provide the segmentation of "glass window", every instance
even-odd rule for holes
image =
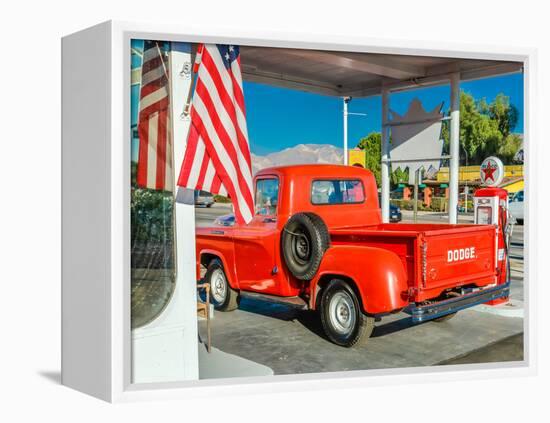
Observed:
[[[169,302],[175,287],[173,204],[173,193],[168,190],[146,188],[138,183],[139,168],[145,164],[139,160],[140,145],[146,145],[146,139],[140,137],[139,124],[140,84],[132,85],[131,96],[131,130],[132,137],[131,176],[131,328],[137,328],[145,325],[155,319],[163,310]],[[141,68],[144,45],[144,41],[132,40],[132,69],[137,71]],[[168,47],[167,43],[158,43],[161,52],[166,52]],[[170,173],[169,177],[174,178]]]
[[[513,201],[518,202],[523,202],[524,200],[524,192],[522,191],[518,191]]]
[[[492,224],[492,208],[487,206],[479,206],[477,210],[477,224]]]
[[[173,204],[172,192],[158,191],[138,188],[134,186],[132,192],[131,215],[131,319],[133,328],[143,326],[160,314],[170,299],[175,285],[173,255],[173,220],[172,216]]]
[[[276,178],[271,178],[267,179],[260,179],[256,182],[255,205],[255,215],[267,215],[269,216],[276,215],[278,199],[279,180]]]
[[[318,180],[312,182],[311,199],[312,204],[320,205],[327,204],[343,204],[362,203],[365,199],[363,185],[360,180]]]

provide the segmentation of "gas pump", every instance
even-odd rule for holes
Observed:
[[[513,228],[508,209],[508,192],[501,188],[496,187],[502,180],[504,172],[504,168],[501,161],[497,158],[493,157],[489,157],[481,164],[481,180],[486,186],[475,191],[474,196],[474,224],[483,224],[494,225],[497,234],[496,245],[497,286],[508,283],[510,270],[508,252],[510,239]],[[486,303],[493,306],[508,301],[508,297],[504,297]]]

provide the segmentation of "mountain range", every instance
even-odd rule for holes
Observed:
[[[343,149],[332,145],[322,144],[300,144],[289,148],[262,156],[251,154],[253,175],[260,170],[270,167],[287,165],[302,164],[343,164],[343,158],[344,156]]]

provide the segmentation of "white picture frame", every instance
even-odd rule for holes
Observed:
[[[166,25],[109,21],[63,38],[63,125],[63,166],[62,363],[62,384],[110,402],[136,401],[240,393],[258,393],[411,383],[531,375],[536,372],[535,336],[537,279],[535,257],[528,248],[536,242],[530,222],[535,222],[537,181],[535,165],[536,143],[533,139],[533,122],[532,111],[536,89],[536,51],[524,48],[424,42],[421,47],[413,41],[344,37],[326,37],[242,30],[230,33],[219,30],[170,24]],[[524,324],[524,361],[519,362],[344,372],[263,377],[140,384],[131,384],[130,283],[130,212],[130,39],[153,39],[169,41],[226,43],[272,47],[291,47],[309,49],[518,61],[524,63],[524,120],[526,220],[525,233],[525,291],[526,305]],[[77,109],[70,107],[77,102],[85,102],[87,107]]]

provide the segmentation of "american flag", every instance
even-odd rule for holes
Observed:
[[[137,171],[137,183],[139,187],[160,190],[173,190],[171,131],[169,107],[170,108],[168,74],[168,67],[159,42],[155,41],[144,41],[140,96],[138,127],[139,139],[139,151]]]
[[[251,162],[247,130],[240,64],[239,47],[231,45],[201,45],[197,57],[200,61],[190,115],[191,123],[184,159],[178,181],[178,185],[187,188],[207,191],[216,194],[229,195],[233,201],[236,221],[247,224],[254,216]]]

